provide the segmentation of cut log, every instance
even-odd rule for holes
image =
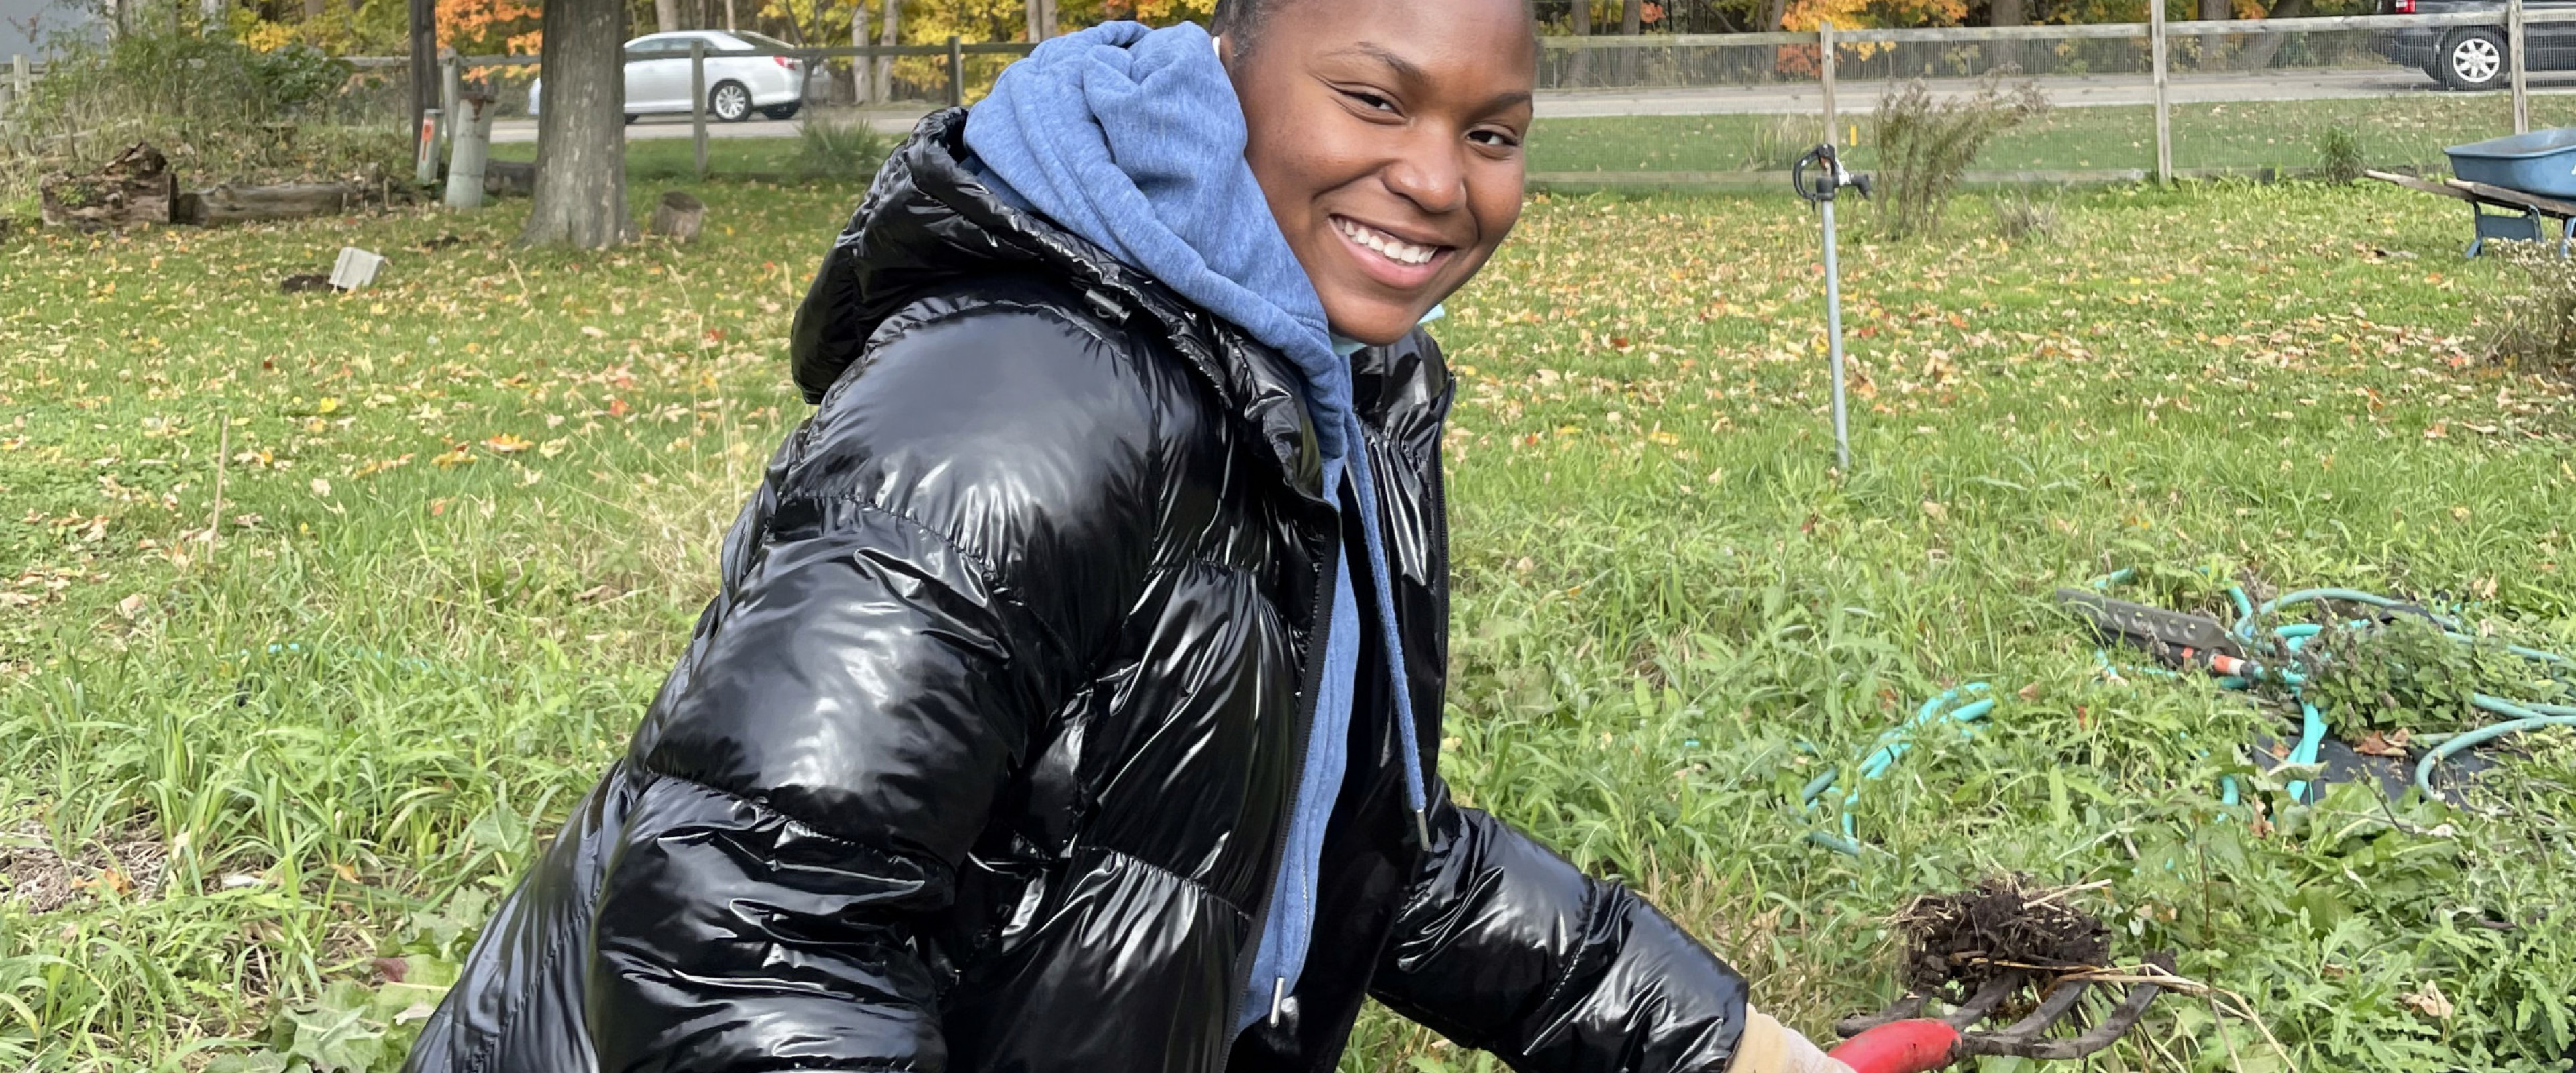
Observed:
[[[341,183],[306,183],[258,186],[222,185],[181,195],[176,221],[204,227],[246,222],[293,219],[340,214],[359,207],[366,202],[366,193],[361,188]]]
[[[668,237],[676,242],[685,243],[693,241],[700,233],[705,207],[702,201],[684,192],[668,191],[661,196],[652,215],[649,229],[650,233]]]
[[[60,171],[40,179],[40,215],[45,226],[73,226],[85,230],[127,227],[139,223],[170,223],[177,195],[176,181],[163,154],[146,143],[136,142],[118,154],[94,174],[77,178]]]
[[[534,192],[536,165],[532,162],[489,160],[485,164],[484,189],[487,196],[500,197],[505,196],[532,197]]]

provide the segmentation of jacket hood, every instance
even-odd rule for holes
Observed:
[[[1007,203],[972,172],[964,137],[968,111],[960,107],[927,115],[881,169],[846,227],[839,233],[794,317],[790,340],[791,375],[808,402],[817,402],[866,351],[869,339],[908,307],[972,280],[1014,274],[1056,279],[1079,290],[1095,311],[1116,322],[1140,317],[1211,381],[1224,408],[1249,426],[1277,459],[1292,485],[1313,498],[1323,497],[1319,444],[1301,392],[1301,377],[1281,356],[1186,301],[1164,284],[1069,231]]]

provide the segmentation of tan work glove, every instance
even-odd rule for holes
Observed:
[[[1801,1035],[1783,1026],[1773,1018],[1747,1006],[1743,1031],[1727,1073],[1854,1073],[1849,1066],[1826,1055],[1821,1049]]]

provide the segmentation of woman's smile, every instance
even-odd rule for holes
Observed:
[[[1426,241],[1411,241],[1387,229],[1360,222],[1338,214],[1330,216],[1331,226],[1344,241],[1347,252],[1363,272],[1387,287],[1401,291],[1419,290],[1437,278],[1445,261],[1455,254],[1457,246]]]

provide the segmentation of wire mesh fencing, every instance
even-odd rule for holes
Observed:
[[[1919,82],[1937,106],[2027,84],[2052,106],[1995,136],[1976,157],[1968,181],[2040,183],[2222,176],[2348,175],[2363,167],[2429,173],[2443,168],[2443,147],[2576,119],[2576,9],[2495,10],[2444,14],[2251,21],[1761,32],[1696,32],[1729,26],[1717,4],[1661,4],[1649,32],[1625,36],[1596,18],[1594,34],[1545,36],[1537,73],[1538,119],[1528,144],[1531,177],[1538,186],[1755,188],[1784,183],[1789,164],[1819,141],[1835,141],[1853,167],[1878,167],[1878,108]],[[630,156],[647,169],[686,175],[780,176],[804,141],[898,135],[925,111],[978,98],[1002,69],[1030,49],[1022,42],[785,52],[823,73],[797,121],[731,124],[682,112],[640,113],[629,130]],[[504,145],[534,138],[526,103],[535,57],[468,59],[463,81],[495,93]],[[340,109],[352,123],[407,113],[404,69],[395,61],[363,67]],[[1543,27],[1563,28],[1572,0],[1537,6]]]

